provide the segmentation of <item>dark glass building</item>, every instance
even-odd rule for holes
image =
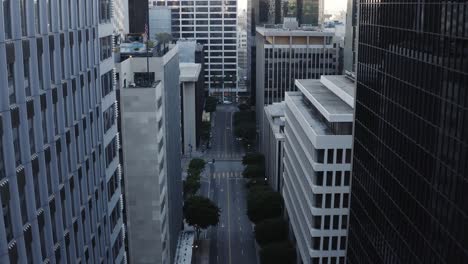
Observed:
[[[348,254],[348,263],[468,263],[468,34],[468,1],[446,1],[440,0],[424,1],[360,0],[355,129],[353,179]]]
[[[148,13],[148,9],[149,5],[148,0],[128,0],[129,23],[130,33],[144,33],[145,31],[145,25],[147,22]]]

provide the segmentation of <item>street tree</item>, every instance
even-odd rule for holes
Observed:
[[[282,215],[284,205],[283,199],[280,193],[269,190],[265,188],[259,190],[260,187],[255,187],[250,189],[247,201],[247,214],[249,218],[252,222],[257,223],[265,219],[279,217]],[[258,193],[252,193],[257,191],[259,189]]]
[[[280,217],[275,218],[266,219],[258,223],[255,227],[255,237],[257,242],[262,246],[269,243],[274,242],[278,242],[287,240],[288,232],[288,226],[286,221]]]
[[[247,165],[244,169],[242,173],[243,177],[248,178],[263,178],[265,175],[265,170],[263,165]]]
[[[265,159],[264,155],[258,152],[250,152],[243,156],[242,163],[243,165],[256,164],[263,164],[265,160]]]
[[[260,251],[260,260],[261,264],[292,264],[296,263],[296,250],[294,246],[288,241],[283,242],[277,242],[265,245]]]
[[[190,170],[191,169],[196,170],[202,172],[204,170],[206,163],[207,162],[203,159],[199,158],[192,158],[188,166]]]
[[[201,230],[209,227],[210,226],[215,226],[218,224],[220,215],[220,209],[212,201],[207,198],[200,196],[192,196],[185,201],[183,208],[184,217],[186,222],[195,229],[196,233],[196,238],[198,241]]]
[[[186,198],[188,198],[194,196],[200,188],[201,187],[200,178],[199,176],[193,175],[189,175],[184,182],[183,186],[184,196]]]

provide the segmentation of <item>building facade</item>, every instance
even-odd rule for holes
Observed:
[[[259,123],[260,131],[262,131],[263,107],[271,103],[284,101],[286,91],[295,91],[296,88],[294,83],[295,79],[318,79],[322,75],[329,75],[338,74],[338,60],[339,50],[337,46],[333,41],[333,33],[309,30],[307,30],[294,26],[294,20],[292,20],[292,28],[281,27],[269,28],[261,27],[257,27],[256,48],[256,82],[256,105],[257,119]]]
[[[234,96],[241,91],[237,85],[237,0],[215,1],[168,0],[157,2],[157,5],[163,5],[170,6],[173,10],[172,14],[173,36],[176,39],[193,39],[206,46],[205,55],[205,67],[204,71],[205,81],[205,85],[210,93],[222,98]]]
[[[346,262],[347,233],[349,210],[351,170],[351,159],[353,110],[347,97],[353,98],[352,91],[353,83],[342,76],[322,76],[322,80],[295,80],[299,92],[286,92],[284,160],[284,184],[282,189],[287,215],[290,223],[293,239],[296,243],[299,263],[310,264],[341,264]]]
[[[127,0],[128,2],[128,7],[129,23],[130,33],[144,33],[145,31],[145,26],[148,22],[148,12],[149,0]]]
[[[416,7],[397,1],[387,1],[383,3],[367,0],[360,0],[359,4],[359,26],[355,126],[352,194],[348,257],[350,263],[465,263],[468,259],[466,227],[468,221],[466,191],[468,187],[468,112],[468,59],[467,3],[450,1],[420,2]]]
[[[156,37],[157,34],[165,33],[172,34],[172,8],[164,6],[150,5],[149,12],[149,26],[150,36],[149,36],[152,41],[157,40]]]
[[[179,75],[179,61],[177,48],[171,48],[163,57],[149,57],[149,75],[151,80],[147,86],[148,82],[137,82],[141,76],[147,76],[146,58],[130,58],[118,64],[121,107],[120,112],[122,132],[123,166],[124,174],[126,213],[128,237],[129,257],[131,263],[173,263],[177,241],[182,225],[182,184],[180,163],[172,161],[181,160],[181,111]]]
[[[118,153],[117,128],[115,120],[115,96],[113,78],[112,36],[114,32],[112,21],[112,1],[18,1],[4,0],[0,6],[0,118],[0,199],[2,204],[0,222],[0,263],[29,263],[33,262],[56,263],[126,263],[123,243],[123,224],[121,213],[120,167]]]
[[[272,189],[276,191],[281,192],[283,184],[283,170],[284,172],[283,164],[284,144],[285,136],[284,138],[285,115],[285,106],[284,101],[280,103],[276,103],[264,107],[264,115],[263,126],[264,128],[262,138],[262,152],[265,156],[265,174]]]
[[[356,72],[356,67],[355,69],[357,54],[357,23],[358,15],[357,0],[347,0],[347,8],[345,30],[344,42],[343,61],[343,70],[350,72]]]

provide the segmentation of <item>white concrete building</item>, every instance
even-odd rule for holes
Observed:
[[[237,85],[237,0],[213,1],[171,0],[157,1],[156,5],[161,5],[170,6],[172,10],[172,33],[175,39],[194,39],[199,43],[206,45],[205,58],[205,85],[209,90],[209,92],[221,96],[235,95],[239,91]]]
[[[284,144],[285,136],[284,138],[285,115],[285,102],[275,103],[264,107],[264,118],[263,123],[264,130],[262,136],[262,142],[265,142],[262,146],[262,152],[265,156],[265,173],[271,187],[276,191],[281,191],[283,184],[283,162]]]
[[[337,45],[333,41],[333,33],[306,29],[297,27],[297,21],[288,18],[287,23],[272,28],[260,27],[256,27],[256,107],[257,117],[260,133],[263,129],[260,121],[263,120],[263,107],[270,104],[283,101],[285,97],[285,92],[292,91],[297,91],[294,82],[297,79],[318,79],[322,75],[329,75],[338,74],[338,62],[339,50]]]
[[[178,238],[182,225],[182,184],[180,163],[172,161],[181,159],[181,147],[179,62],[177,48],[171,48],[163,57],[149,57],[149,71],[150,85],[145,81],[137,80],[148,77],[146,63],[146,58],[138,57],[129,58],[116,65],[119,76],[120,98],[120,110],[125,196],[130,263],[158,263],[165,264],[173,263]]]
[[[201,65],[196,63],[180,63],[180,83],[182,90],[182,113],[183,125],[183,154],[190,154],[191,152],[196,150],[197,140],[197,120],[196,113],[197,115],[196,104],[196,88],[199,77],[201,73]]]
[[[284,159],[284,186],[282,191],[293,237],[297,244],[298,257],[304,264],[345,263],[346,254],[350,193],[352,132],[354,86],[352,81],[343,76],[322,76],[320,80],[295,80],[298,92],[286,92],[286,112]]]

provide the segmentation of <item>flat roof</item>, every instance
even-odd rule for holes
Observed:
[[[200,72],[201,72],[201,64],[197,63],[181,63],[179,64],[180,72],[180,81],[183,82],[195,82],[198,80]]]
[[[322,75],[321,78],[321,82],[326,86],[333,92],[350,106],[354,108],[355,88],[355,82],[350,79],[344,75]]]
[[[353,122],[353,109],[339,97],[323,84],[320,80],[310,79],[296,79],[295,84],[302,93],[329,122]]]
[[[334,32],[327,32],[314,30],[310,30],[299,28],[295,29],[279,28],[274,28],[256,27],[256,32],[264,36],[330,36],[330,37],[334,36]]]
[[[311,127],[314,131],[316,135],[334,135],[332,131],[321,121],[311,109],[309,105],[308,107],[303,100],[301,92],[286,92],[286,96],[288,100],[291,100],[292,106],[296,108],[297,110],[305,120],[307,125]]]

